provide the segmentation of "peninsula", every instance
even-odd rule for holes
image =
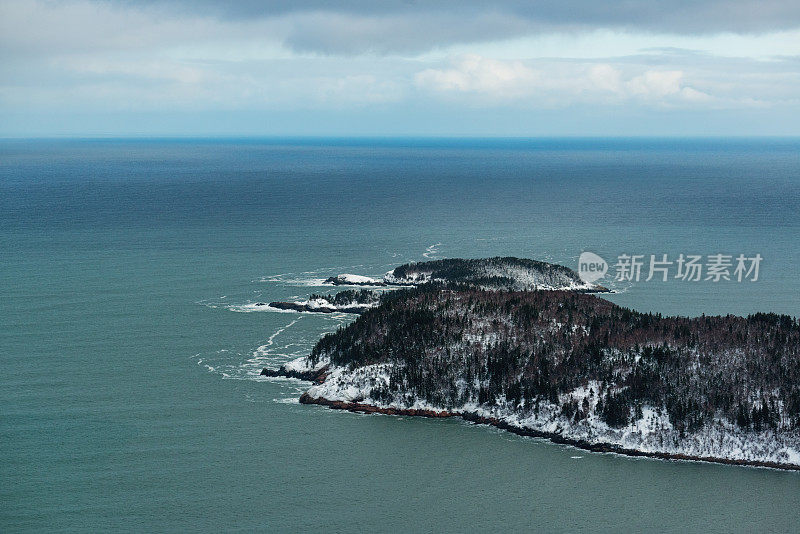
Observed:
[[[471,421],[490,424],[524,435],[537,436],[591,450],[676,459],[688,459],[800,470],[800,323],[790,316],[770,314],[689,318],[640,313],[579,291],[551,290],[486,290],[482,279],[473,285],[425,283],[418,287],[389,292],[351,324],[322,338],[309,355],[262,373],[269,376],[290,376],[314,382],[300,401],[349,410],[438,417],[459,416]],[[412,269],[402,279],[418,276]]]

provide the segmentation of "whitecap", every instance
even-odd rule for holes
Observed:
[[[433,258],[439,251],[438,252],[438,247],[442,245],[442,243],[436,243],[426,248],[426,252],[423,253],[422,256],[428,259],[433,259]]]

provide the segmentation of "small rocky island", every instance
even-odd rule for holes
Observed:
[[[543,289],[556,290],[569,290],[589,292],[605,292],[609,290],[599,285],[584,283],[575,271],[564,266],[535,260],[510,257],[495,257],[480,259],[445,259],[414,263],[404,264],[385,274],[382,279],[349,274],[343,274],[328,278],[324,283],[328,285],[345,285],[383,287],[407,287],[430,283],[465,286],[494,290],[512,290],[519,291]]]
[[[314,382],[300,401],[355,411],[445,417],[456,416],[530,436],[544,437],[590,450],[672,459],[687,459],[800,470],[800,323],[793,317],[772,314],[688,318],[639,313],[578,290],[488,290],[485,286],[519,287],[517,280],[499,282],[478,278],[474,284],[426,283],[414,288],[387,292],[376,307],[366,310],[354,323],[322,338],[308,356],[262,373],[268,376],[288,376]],[[411,269],[402,279],[418,277]]]
[[[385,289],[415,287],[427,284],[434,284],[440,287],[527,291],[536,290],[566,290],[590,293],[608,292],[609,290],[599,285],[584,283],[574,271],[564,266],[539,261],[509,257],[497,257],[484,259],[444,259],[402,265],[387,273],[380,279],[351,274],[342,274],[327,278],[322,284],[337,286],[360,286]],[[281,301],[255,304],[278,309],[317,313],[350,313],[359,314],[379,304],[382,292],[374,290],[362,289],[361,291],[349,290],[330,295],[312,295],[305,301]]]
[[[415,287],[427,284],[434,284],[440,287],[524,291],[559,289],[587,293],[602,293],[609,290],[600,285],[583,283],[575,271],[561,265],[539,261],[508,257],[498,258],[479,259],[447,259],[404,264],[390,271],[381,279],[351,274],[342,274],[326,279],[322,284],[337,286],[362,286],[385,289]],[[371,289],[350,290],[330,295],[311,295],[307,300],[259,303],[255,306],[267,306],[281,310],[315,313],[361,313],[380,304],[382,292]]]

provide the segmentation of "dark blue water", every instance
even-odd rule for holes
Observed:
[[[800,477],[793,473],[700,464],[663,462],[592,454],[460,423],[346,414],[295,404],[302,382],[260,380],[257,370],[306,353],[318,337],[354,318],[247,311],[249,302],[308,295],[318,279],[343,272],[378,276],[398,264],[428,258],[512,255],[575,265],[580,252],[588,249],[614,262],[619,254],[760,254],[764,257],[758,282],[613,282],[612,300],[638,309],[688,315],[772,311],[797,315],[800,298],[800,140],[257,140],[17,141],[0,141],[0,356],[4,375],[0,385],[0,530],[88,530],[441,530],[532,528],[549,531],[793,531],[800,520]]]

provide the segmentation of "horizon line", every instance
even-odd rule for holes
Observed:
[[[718,135],[608,135],[533,135],[529,136],[515,135],[424,135],[418,134],[375,135],[369,134],[360,135],[288,134],[210,134],[206,135],[162,134],[127,134],[61,135],[7,136],[0,134],[0,141],[26,141],[41,140],[45,141],[70,140],[100,141],[105,140],[307,140],[463,140],[488,140],[516,140],[520,141],[531,140],[800,140],[800,134],[786,135],[744,134]]]

